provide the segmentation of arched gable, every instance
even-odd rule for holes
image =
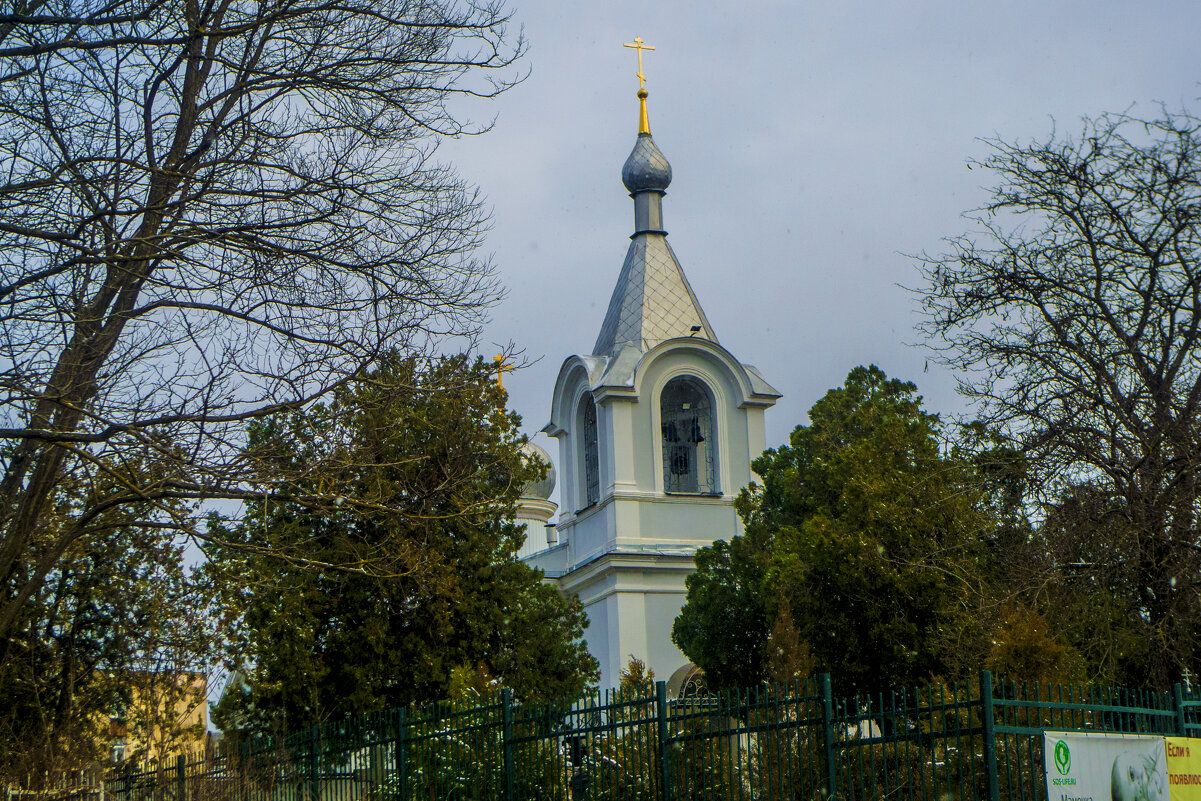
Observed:
[[[731,395],[730,400],[739,406],[752,405],[770,406],[780,397],[779,393],[750,368],[740,362],[727,350],[715,342],[693,338],[678,338],[664,342],[644,355],[635,373],[634,390],[640,394],[645,377],[650,374],[655,363],[675,355],[687,354],[699,367],[703,367],[715,381],[719,376],[727,382]]]
[[[573,355],[564,361],[559,371],[552,396],[550,421],[541,430],[553,438],[570,432],[574,415],[583,392],[593,389],[609,360],[603,357]]]
[[[560,500],[567,515],[596,503],[601,479],[595,411],[591,418],[592,426],[588,433],[583,430],[581,410],[592,390],[593,383],[608,361],[604,358],[573,356],[564,361],[556,381],[551,407],[551,419],[541,431],[559,440],[559,465],[562,477],[560,484]]]

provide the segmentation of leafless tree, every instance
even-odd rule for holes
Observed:
[[[490,97],[510,86],[524,44],[497,1],[439,0],[11,0],[0,5],[0,398],[0,653],[21,612],[72,543],[102,528],[108,510],[128,505],[150,510],[140,524],[196,533],[197,502],[244,496],[257,469],[242,449],[246,421],[317,399],[393,347],[412,353],[440,337],[473,333],[498,291],[490,264],[474,255],[488,220],[472,190],[434,156],[439,138],[481,131],[462,119],[460,98]],[[67,482],[75,502],[62,520],[61,489]]]
[[[1155,640],[1142,680],[1162,686],[1197,668],[1201,652],[1201,540],[1197,528],[1201,452],[1201,119],[1165,112],[1161,119],[1143,121],[1116,114],[1087,122],[1082,137],[1026,144],[992,141],[993,155],[979,164],[1000,179],[989,204],[972,217],[983,231],[951,239],[949,254],[924,259],[927,284],[920,290],[927,318],[924,328],[949,365],[961,371],[962,392],[978,402],[985,419],[1009,434],[1028,459],[1032,477],[1052,511],[1063,517],[1064,502],[1086,487],[1110,500],[1087,507],[1106,518],[1076,523],[1119,533],[1121,582],[1107,575],[1103,586],[1128,586],[1133,613],[1147,638]]]

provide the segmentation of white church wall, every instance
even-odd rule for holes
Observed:
[[[584,640],[588,650],[600,665],[602,677],[618,675],[613,673],[610,654],[620,644],[616,642],[618,627],[615,623],[616,617],[611,613],[607,603],[602,600],[586,606],[585,613],[589,620],[589,625],[584,634]],[[604,687],[615,686],[617,681],[608,682],[603,679],[600,686]]]
[[[560,528],[568,544],[570,562],[574,566],[584,564],[600,556],[611,548],[611,544],[615,537],[614,521],[609,508],[612,504],[612,497],[603,499],[594,506],[577,514],[568,525]]]
[[[622,450],[623,443],[615,436],[614,423],[614,411],[610,403],[600,402],[597,406],[597,423],[599,441],[603,443],[599,449],[600,489],[600,498],[603,499],[612,494],[614,482],[617,474],[618,451]]]
[[[647,663],[654,667],[657,679],[667,680],[681,667],[691,663],[671,640],[672,627],[686,599],[686,593],[679,587],[674,587],[669,591],[646,595]]]
[[[523,524],[525,529],[525,537],[522,544],[517,553],[518,559],[525,559],[548,548],[546,524],[555,511],[556,507],[552,502],[523,498],[519,503],[517,521]]]
[[[615,685],[619,683],[620,671],[628,662],[631,656],[638,656],[649,653],[649,646],[647,626],[647,599],[644,594],[637,592],[616,592],[608,600],[608,604],[616,606],[616,614],[621,622],[611,642],[611,650],[609,654],[609,672],[602,676],[602,681]]]
[[[522,558],[525,563],[533,568],[541,570],[548,579],[557,579],[565,574],[568,570],[568,545],[561,542],[556,546]]]
[[[740,520],[733,506],[733,498],[666,497],[639,504],[636,510],[638,522],[636,527],[639,545],[650,543],[663,547],[677,546],[693,548],[708,546],[716,539],[727,539],[741,532]],[[623,537],[622,542],[634,540]]]
[[[671,641],[671,628],[685,600],[683,579],[692,569],[691,558],[686,556],[667,557],[651,554],[634,555],[624,554],[607,556],[569,575],[561,586],[564,591],[578,595],[591,622],[584,635],[589,650],[601,665],[601,687],[616,686],[622,670],[633,655],[642,659],[664,678],[688,661]]]
[[[611,479],[607,488],[609,492],[629,492],[637,490],[644,485],[640,480],[639,470],[643,458],[642,449],[643,432],[637,429],[637,402],[623,399],[609,399],[604,404],[608,418],[607,434],[611,437],[612,448],[605,449],[611,453],[609,472]]]

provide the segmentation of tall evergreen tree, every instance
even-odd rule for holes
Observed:
[[[545,469],[523,455],[517,415],[503,411],[504,393],[491,378],[489,365],[459,356],[426,362],[392,356],[368,376],[338,391],[330,404],[278,417],[252,427],[249,447],[266,483],[276,462],[291,476],[304,469],[312,494],[250,503],[242,521],[214,539],[210,568],[221,580],[224,613],[236,631],[239,656],[248,673],[248,694],[233,693],[221,709],[224,725],[247,729],[307,726],[354,713],[445,697],[455,668],[483,669],[527,699],[575,694],[596,677],[596,664],[580,640],[586,622],[579,602],[565,600],[515,557],[524,530],[511,519],[521,488]],[[320,568],[295,560],[302,551]],[[324,504],[333,486],[341,494]]]
[[[689,583],[688,600],[674,628],[675,642],[719,684],[735,679],[742,684],[750,677],[730,672],[716,655],[741,651],[761,679],[766,669],[762,649],[782,598],[788,602],[802,651],[810,648],[818,669],[830,671],[842,690],[872,690],[920,681],[948,672],[949,639],[961,630],[970,578],[975,575],[983,518],[975,502],[968,466],[941,448],[938,417],[924,411],[914,384],[888,379],[880,369],[859,367],[850,372],[844,386],[830,391],[809,411],[810,424],[793,430],[789,445],[769,450],[752,465],[764,484],[744,491],[738,502],[746,534],[698,554],[698,570]],[[734,605],[747,610],[740,628],[726,620]],[[953,645],[979,650],[980,642]]]

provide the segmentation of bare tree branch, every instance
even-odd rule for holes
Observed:
[[[123,507],[156,502],[246,498],[256,474],[243,435],[245,421],[308,404],[364,370],[386,349],[419,352],[446,336],[472,336],[499,291],[491,265],[475,255],[489,221],[474,191],[435,158],[438,137],[482,131],[451,111],[455,97],[492,97],[520,78],[511,68],[525,47],[499,4],[434,0],[98,0],[23,0],[0,8],[0,53],[7,61],[0,83],[0,521],[0,642],[75,540]],[[98,487],[57,537],[56,494],[67,483]],[[111,482],[105,468],[135,453],[148,467],[131,483]],[[196,534],[196,519],[171,522]]]
[[[1053,509],[1083,486],[1097,488],[1108,501],[1090,504],[1122,519],[1121,532],[1133,549],[1121,548],[1139,613],[1164,640],[1154,682],[1164,687],[1201,658],[1201,599],[1191,579],[1201,571],[1197,525],[1201,487],[1201,120],[1165,112],[1162,119],[1143,121],[1116,114],[1088,122],[1082,138],[1019,145],[993,140],[994,155],[980,163],[1000,180],[991,203],[971,218],[981,227],[978,234],[952,238],[948,255],[922,257],[927,284],[919,291],[926,314],[924,329],[947,364],[962,372],[961,391],[979,404],[986,421],[1005,431],[1028,458],[1032,477]]]

